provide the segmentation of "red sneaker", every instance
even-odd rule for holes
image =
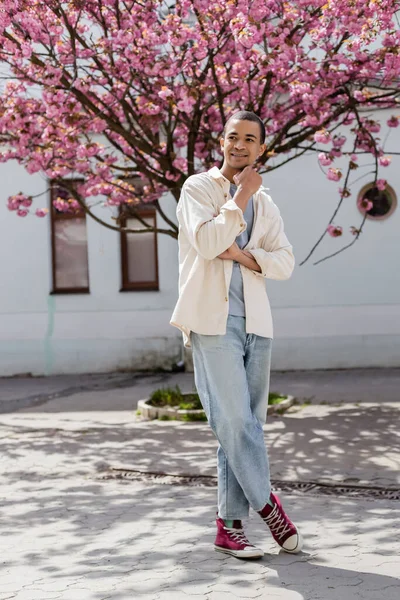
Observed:
[[[301,551],[303,544],[303,539],[298,529],[291,521],[285,512],[279,499],[275,494],[271,493],[270,499],[274,505],[267,504],[259,513],[263,520],[268,525],[275,540],[286,552],[293,553],[297,553]]]
[[[264,554],[263,550],[257,548],[249,542],[245,535],[241,520],[234,520],[232,528],[227,527],[222,519],[217,517],[216,521],[217,527],[217,533],[214,546],[215,550],[221,552],[229,554],[239,558],[258,558],[263,556]]]

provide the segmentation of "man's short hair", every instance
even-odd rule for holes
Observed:
[[[242,110],[244,111],[239,111],[235,113],[229,118],[224,127],[223,134],[224,138],[226,134],[226,130],[228,125],[231,120],[246,120],[258,123],[260,130],[260,138],[261,144],[264,144],[266,136],[266,132],[264,123],[259,116],[254,113],[250,111],[246,111]]]

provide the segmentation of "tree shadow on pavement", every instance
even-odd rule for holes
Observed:
[[[110,466],[188,475],[216,475],[216,441],[207,424],[167,422],[142,422],[116,415],[105,420],[93,414],[57,414],[54,421],[38,409],[0,420],[2,488],[0,495],[0,516],[2,520],[2,561],[0,575],[10,570],[24,571],[26,594],[36,580],[65,582],[65,589],[82,589],[81,598],[85,600],[129,600],[145,597],[161,600],[185,594],[215,600],[233,596],[241,599],[254,596],[254,589],[269,598],[320,600],[399,600],[400,511],[395,502],[300,495],[284,496],[284,505],[302,529],[306,541],[305,552],[297,556],[278,553],[268,534],[261,530],[256,515],[249,520],[249,538],[269,551],[262,561],[247,563],[213,552],[216,489],[194,488],[98,479]],[[367,481],[375,485],[398,485],[400,469],[399,413],[396,404],[312,406],[285,415],[269,418],[265,430],[273,478],[291,480]]]
[[[338,407],[307,407],[297,413],[290,413],[279,419],[270,419],[266,431],[266,442],[269,452],[273,476],[277,479],[300,480],[332,480],[356,483],[360,480],[376,485],[391,485],[395,486],[400,484],[400,432],[398,427],[399,409],[396,404],[369,405],[365,404],[358,406],[348,404]]]
[[[44,473],[46,465],[57,464],[57,470],[88,472],[94,473],[111,466],[165,473],[191,475],[216,475],[216,453],[217,443],[207,423],[203,424],[193,423],[136,421],[116,416],[113,422],[107,423],[93,417],[89,420],[83,414],[81,422],[64,413],[56,426],[47,419],[48,415],[17,413],[10,424],[0,422],[0,434],[2,438],[2,461],[11,478],[13,469],[21,472],[25,468]],[[265,429],[266,444],[269,452],[272,479],[294,481],[338,481],[346,483],[366,482],[374,485],[395,486],[400,484],[400,433],[398,427],[399,412],[397,406],[389,404],[364,406],[346,405],[335,407],[310,407],[278,417],[269,417]],[[21,459],[21,469],[17,468]]]
[[[9,488],[9,496],[1,501],[4,541],[1,571],[26,567],[25,578],[32,572],[32,583],[25,581],[26,594],[31,584],[37,590],[41,582],[54,582],[72,589],[81,589],[84,600],[111,598],[115,600],[179,597],[178,593],[216,598],[225,592],[239,598],[254,597],[254,588],[270,597],[291,598],[289,592],[297,592],[303,599],[340,600],[397,600],[399,581],[395,576],[398,572],[400,509],[388,501],[375,502],[323,497],[287,496],[284,500],[287,509],[301,528],[306,541],[305,552],[298,555],[280,554],[260,518],[252,513],[247,529],[250,539],[268,552],[262,561],[245,562],[213,551],[216,492],[212,489],[146,485],[112,481],[93,482],[80,478],[76,482],[62,479],[14,482]],[[282,589],[288,592],[282,597]]]

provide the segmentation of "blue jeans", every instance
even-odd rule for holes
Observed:
[[[263,432],[263,425],[266,420],[268,401],[272,339],[245,333],[245,317],[228,316],[226,335],[203,335],[192,332],[191,337],[196,387],[210,425],[219,443],[217,454],[218,480],[218,516],[224,519],[242,519],[249,515],[249,505],[256,511],[261,510],[267,502],[271,493],[269,463]]]

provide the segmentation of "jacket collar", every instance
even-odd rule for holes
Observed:
[[[222,174],[219,168],[215,166],[208,171],[208,175],[212,178],[217,180],[220,179],[226,181],[228,181]]]
[[[223,176],[219,168],[215,166],[211,168],[211,169],[207,171],[207,175],[220,187],[221,187],[225,195],[229,193],[230,187],[231,184],[229,180]]]

